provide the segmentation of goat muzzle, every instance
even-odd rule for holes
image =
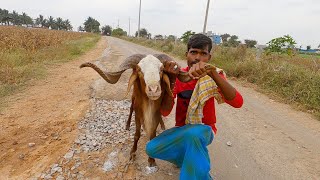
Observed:
[[[161,92],[161,87],[159,83],[156,84],[146,85],[146,87],[145,91],[147,95],[149,98],[149,99],[153,100],[157,100],[161,95],[162,91]]]

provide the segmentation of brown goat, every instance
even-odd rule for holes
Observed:
[[[133,95],[131,101],[132,102],[130,108],[130,110],[128,118],[126,124],[126,128],[124,129],[129,130],[130,130],[130,127],[132,116],[134,109],[134,99],[135,99]],[[164,130],[166,129],[165,125],[161,117],[160,123],[161,129]]]
[[[80,66],[80,68],[85,67],[91,67],[96,71],[108,82],[112,84],[116,83],[119,79],[122,73],[131,67],[133,70],[128,84],[127,95],[129,92],[133,84],[132,107],[130,110],[130,117],[134,109],[135,113],[135,117],[136,129],[134,137],[134,143],[130,153],[130,159],[134,159],[137,148],[137,144],[141,134],[141,125],[146,132],[149,139],[150,140],[156,137],[156,130],[159,124],[162,120],[160,111],[162,99],[165,93],[167,93],[172,96],[172,93],[170,89],[170,82],[167,74],[163,73],[163,64],[167,61],[173,61],[170,57],[164,54],[150,55],[135,54],[126,58],[120,66],[120,70],[116,72],[105,72],[92,63],[85,63]],[[182,82],[187,82],[191,80],[188,73],[180,71],[177,78]],[[149,157],[148,161],[150,167],[156,166],[155,160]]]

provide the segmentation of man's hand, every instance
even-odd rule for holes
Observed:
[[[164,63],[164,67],[163,71],[169,76],[170,80],[170,82],[175,82],[176,78],[178,75],[181,67],[175,62],[173,61],[167,61]]]
[[[200,78],[205,76],[206,74],[207,76],[207,70],[205,68],[206,63],[200,61],[200,62],[197,63],[192,65],[192,67],[190,68],[188,73],[191,78],[194,79],[200,79]]]

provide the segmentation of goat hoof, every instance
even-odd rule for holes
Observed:
[[[149,162],[149,167],[157,167],[157,166],[156,162]]]
[[[125,129],[127,130],[130,130],[130,127],[128,126],[127,125]]]

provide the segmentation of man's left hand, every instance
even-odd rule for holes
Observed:
[[[205,68],[206,63],[199,61],[201,62],[199,62],[195,64],[192,64],[194,65],[190,68],[188,73],[191,78],[194,79],[199,79],[205,76],[206,74],[207,76],[207,70]]]

